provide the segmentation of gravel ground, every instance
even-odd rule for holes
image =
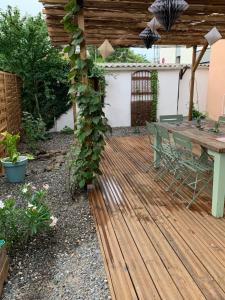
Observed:
[[[145,135],[147,133],[146,128],[145,126],[140,126],[142,127],[114,127],[112,130],[112,136],[122,136],[139,135]]]
[[[106,276],[98,243],[94,223],[90,213],[89,206],[87,199],[87,194],[83,193],[77,197],[76,201],[72,201],[66,187],[66,183],[67,173],[65,163],[57,170],[46,172],[44,171],[46,166],[50,161],[42,160],[37,160],[29,163],[28,174],[26,178],[26,182],[30,182],[38,188],[41,188],[43,184],[49,184],[50,187],[46,201],[51,208],[54,214],[58,219],[57,227],[53,233],[40,235],[22,249],[15,249],[14,253],[11,255],[9,280],[4,289],[2,300],[30,300],[87,299],[110,299]],[[50,140],[38,145],[45,150],[67,150],[72,141],[72,135],[52,134]],[[0,184],[1,197],[9,194],[16,195],[21,186],[6,183],[4,178],[0,177]]]

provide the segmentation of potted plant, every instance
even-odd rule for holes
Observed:
[[[7,180],[12,183],[16,183],[23,182],[25,178],[27,162],[28,159],[32,159],[34,158],[30,155],[20,155],[20,154],[17,150],[17,142],[20,138],[19,134],[14,135],[7,132],[4,132],[0,134],[3,136],[3,140],[1,142],[0,140],[0,144],[4,146],[7,157],[1,159],[1,162],[3,166],[6,176]]]

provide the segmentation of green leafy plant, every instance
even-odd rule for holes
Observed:
[[[3,145],[5,148],[5,150],[7,157],[3,160],[8,161],[14,163],[14,164],[19,160],[20,154],[17,150],[17,143],[20,138],[20,135],[18,134],[13,135],[6,131],[0,134],[3,138],[3,139],[4,140],[0,141],[0,145]],[[26,154],[27,159],[32,160],[33,158],[34,157],[30,154]]]
[[[151,87],[152,99],[151,103],[150,120],[151,122],[155,122],[157,118],[157,114],[158,98],[158,88],[159,90],[158,84],[159,86],[158,77],[158,72],[155,70],[151,72]]]
[[[69,134],[74,134],[74,130],[71,128],[67,126],[65,126],[61,131],[61,133],[71,135]]]
[[[71,151],[72,153],[70,157],[70,186],[72,191],[79,188],[81,189],[94,182],[98,174],[101,174],[100,165],[101,154],[105,145],[104,136],[108,129],[107,122],[103,109],[104,104],[102,98],[104,91],[99,88],[99,85],[92,84],[90,79],[93,79],[100,70],[96,68],[92,60],[87,58],[82,58],[77,51],[84,39],[83,32],[74,21],[81,9],[75,0],[69,0],[65,7],[66,14],[63,20],[65,30],[66,30],[71,34],[72,38],[71,43],[63,49],[70,59],[71,68],[69,75],[70,88],[69,91],[72,99],[76,98],[77,104],[79,108],[79,114],[76,126],[77,130],[75,131],[76,143]]]
[[[23,113],[22,124],[22,128],[23,128],[25,132],[26,142],[27,145],[31,151],[34,151],[37,145],[37,141],[42,140],[46,140],[47,136],[48,137],[46,129],[46,125],[42,118],[41,117],[35,118],[34,119],[33,115],[27,112],[25,112]]]
[[[134,63],[147,63],[150,61],[146,58],[147,57],[140,54],[136,54],[132,49],[128,48],[116,48],[114,53],[105,59],[103,59],[96,48],[92,46],[89,46],[88,49],[90,56],[94,61],[102,63],[103,62],[107,62]]]
[[[195,108],[193,108],[192,114],[192,118],[195,120],[200,119],[204,119],[208,116],[206,115],[208,114],[201,112]]]
[[[3,140],[1,142],[0,140],[0,144],[4,146],[5,148],[6,154],[8,158],[8,162],[9,161],[13,163],[15,163],[18,161],[20,153],[17,151],[17,143],[20,138],[20,135],[18,134],[14,135],[7,132],[3,132],[2,134],[1,132],[1,136],[3,136]]]
[[[45,20],[40,14],[36,16],[22,16],[17,8],[13,8],[9,6],[6,10],[0,10],[0,68],[1,70],[18,74],[21,78],[23,82],[22,89],[22,110],[31,113],[36,119],[41,116],[47,127],[48,130],[54,125],[54,120],[67,111],[68,111],[71,105],[67,94],[69,86],[67,80],[67,76],[69,68],[68,62],[59,49],[54,48],[51,44],[49,37]]]
[[[42,190],[38,190],[30,184],[25,184],[20,193],[24,203],[24,207],[18,207],[16,204],[16,199],[11,197],[7,198],[4,200],[0,200],[0,239],[5,240],[8,246],[12,246],[23,243],[28,241],[29,238],[34,236],[44,231],[48,230],[56,225],[57,219],[52,214],[50,210],[44,201],[46,195],[46,191],[45,186]]]

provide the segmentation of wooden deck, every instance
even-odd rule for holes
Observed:
[[[204,197],[188,211],[179,198],[175,198],[164,191],[162,183],[156,183],[153,179],[154,173],[145,173],[152,156],[149,150],[147,137],[137,136],[135,137],[111,138],[108,143],[102,161],[102,167],[103,175],[99,180],[98,186],[90,192],[90,202],[95,220],[100,244],[103,256],[112,298],[120,300],[131,299],[169,299],[173,300],[178,299],[225,299],[225,219],[215,219],[210,214],[211,205],[210,200]]]

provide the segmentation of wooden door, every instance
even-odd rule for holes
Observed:
[[[150,121],[151,101],[151,94],[152,96],[151,88],[151,72],[149,71],[138,71],[132,74],[132,82],[131,103],[131,126],[144,126],[146,121]]]

